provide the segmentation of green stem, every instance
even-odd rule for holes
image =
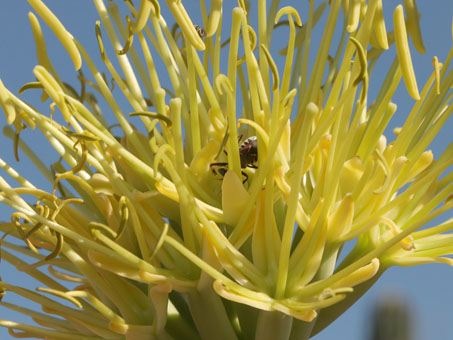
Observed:
[[[165,328],[169,335],[171,335],[174,339],[197,340],[201,340],[201,338],[193,328],[188,323],[181,315],[177,314],[170,314],[167,316],[167,320]]]
[[[315,325],[316,319],[311,322],[307,322],[300,320],[294,320],[289,340],[306,340],[310,338],[314,327]]]
[[[187,296],[191,313],[197,329],[203,340],[238,340],[228,317],[221,299],[214,291],[210,285],[208,288],[201,291],[190,293]]]
[[[337,260],[338,253],[341,245],[336,244],[331,246],[327,245],[324,251],[323,258],[322,262],[313,280],[314,281],[322,280],[327,277],[331,276],[334,271]]]
[[[255,335],[258,317],[260,310],[252,307],[245,304],[241,304],[237,303],[235,307],[240,324],[241,335],[243,339],[249,340],[254,339]]]
[[[255,340],[288,340],[290,335],[292,322],[293,321],[292,317],[279,312],[260,311],[258,318],[256,331]]]

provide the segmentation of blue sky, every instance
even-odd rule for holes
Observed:
[[[407,268],[393,268],[387,271],[373,288],[355,305],[332,325],[313,339],[320,340],[342,338],[354,340],[365,339],[369,323],[369,318],[373,304],[386,296],[398,297],[409,303],[414,323],[414,340],[433,339],[453,339],[453,289],[453,269],[445,265],[434,264]],[[0,77],[8,88],[15,92],[25,83],[33,80],[32,70],[36,63],[32,34],[28,23],[27,14],[31,9],[26,0],[0,1],[0,44],[2,52],[0,56]],[[452,26],[453,6],[451,0],[419,1],[418,4],[421,15],[422,32],[427,53],[421,56],[411,47],[418,84],[420,89],[431,72],[431,60],[436,54],[441,62],[446,56],[452,44]],[[97,14],[91,1],[45,0],[47,4],[57,15],[71,33],[89,50],[95,51],[91,55],[98,56],[97,44],[94,35],[94,22],[97,18]],[[50,55],[56,56],[53,60],[57,71],[76,85],[72,63],[51,32],[45,28],[45,35]],[[0,157],[22,171],[25,176],[33,179],[36,185],[50,188],[48,184],[28,166],[25,159],[16,165],[12,151],[12,143],[2,135],[0,139]],[[394,99],[398,105],[397,115],[391,123],[393,127],[400,125],[414,101],[407,94],[402,83]],[[436,157],[452,140],[453,122],[451,118],[431,147]],[[3,261],[0,265],[0,275],[7,281],[21,281],[27,279]],[[384,0],[385,15],[388,29],[392,27],[391,18],[393,9],[403,1]],[[0,308],[0,319],[24,320],[4,308]],[[195,12],[198,1],[186,0],[185,5]],[[38,134],[28,131],[23,134],[28,141],[36,139]],[[5,339],[11,338],[4,328],[0,328],[0,338]],[[4,209],[0,207],[0,220],[7,220],[9,217]],[[6,123],[3,113],[0,113],[0,124],[2,128]],[[37,105],[38,97],[31,95],[28,99]],[[43,160],[53,160],[51,154],[44,153]],[[385,63],[381,66],[383,76],[388,67]],[[370,91],[378,89],[371,80]],[[282,0],[282,4],[297,3]],[[302,21],[306,16],[301,11]],[[41,142],[35,142],[38,149]],[[378,76],[373,80],[379,83]]]

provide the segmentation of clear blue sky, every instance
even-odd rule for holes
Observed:
[[[434,339],[438,340],[453,339],[453,269],[445,265],[434,264],[407,268],[393,268],[387,271],[372,290],[346,313],[322,333],[313,339],[317,340],[340,339],[362,340],[366,338],[371,307],[374,303],[388,294],[399,296],[409,303],[413,315],[415,340]],[[0,77],[8,88],[16,92],[25,83],[33,80],[32,70],[36,63],[32,34],[28,23],[27,14],[31,9],[26,0],[0,1]],[[440,61],[444,60],[451,46],[452,40],[452,30],[453,4],[452,0],[419,1],[418,4],[421,15],[422,32],[427,53],[420,56],[411,46],[419,88],[423,85],[432,69],[430,66],[433,55],[438,56]],[[92,1],[46,0],[47,4],[63,22],[71,33],[80,40],[85,47],[94,51],[93,55],[99,55],[94,35],[94,22],[98,18]],[[72,65],[67,55],[51,33],[46,28],[45,35],[50,56],[57,56],[53,61],[57,69],[62,75],[76,84]],[[25,177],[35,179],[35,184],[49,188],[49,184],[36,175],[32,168],[27,169],[25,160],[16,165],[13,155],[11,142],[2,135],[0,139],[0,157],[23,171]],[[404,85],[400,85],[395,101],[398,105],[397,117],[392,122],[392,126],[398,126],[413,103],[407,94]],[[452,139],[453,122],[451,118],[431,148],[437,156]],[[6,281],[25,280],[23,276],[3,261],[0,265],[0,274]],[[393,9],[403,1],[383,0],[384,4],[387,27],[392,27],[391,18]],[[0,319],[24,320],[0,306]],[[4,209],[0,206],[0,220],[8,220],[9,216]],[[4,328],[0,328],[0,339],[11,338]],[[183,3],[187,6],[198,6],[198,1],[187,0]],[[2,127],[6,124],[3,112],[0,113],[0,123]],[[292,3],[297,9],[296,1],[282,1],[282,5]],[[383,65],[383,72],[387,71],[388,65]],[[307,16],[301,12],[302,20]],[[35,285],[29,285],[33,290]],[[33,140],[30,136],[25,138]],[[37,104],[37,98],[33,104]],[[47,154],[42,157],[46,159]]]

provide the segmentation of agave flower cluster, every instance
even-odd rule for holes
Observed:
[[[128,14],[121,14],[116,3],[93,0],[101,20],[94,25],[99,50],[87,52],[41,0],[28,0],[40,19],[30,12],[29,18],[36,43],[38,63],[33,72],[36,81],[25,84],[21,91],[42,91],[42,100],[51,106],[42,112],[15,96],[0,80],[0,104],[15,132],[7,130],[20,154],[25,152],[53,184],[53,192],[42,191],[1,160],[1,166],[10,178],[0,177],[0,201],[16,210],[2,225],[1,257],[43,284],[34,292],[15,282],[0,281],[4,306],[33,317],[35,325],[0,320],[13,336],[64,339],[307,339],[331,323],[368,289],[389,266],[440,262],[453,265],[452,218],[426,229],[427,222],[451,210],[453,145],[448,146],[436,161],[431,151],[425,151],[452,112],[452,49],[442,65],[435,57],[433,74],[419,92],[408,46],[409,35],[418,51],[424,52],[415,2],[408,0],[394,10],[392,33],[385,26],[382,0],[309,2],[309,13],[299,13],[294,7],[279,7],[279,1],[239,1],[226,28],[222,24],[224,5],[221,0],[200,1],[201,18],[191,20],[181,0],[141,0],[139,8],[125,0]],[[50,27],[70,55],[83,88],[80,93],[61,79],[52,65],[40,26],[43,21]],[[56,164],[43,166],[38,157],[18,137],[24,127],[39,129],[62,158]],[[396,129],[392,143],[382,134],[397,109],[391,98],[402,80],[415,103],[402,127]],[[398,51],[375,102],[368,101],[368,85],[375,62],[388,48]],[[288,32],[283,65],[279,70],[270,46],[276,29]],[[323,13],[327,16],[319,50],[311,49],[312,31]],[[11,293],[42,305],[42,312],[7,303]],[[355,246],[339,260],[345,242],[356,240]],[[96,66],[90,57],[98,52],[104,64]],[[331,49],[334,33],[341,37],[333,55]],[[244,148],[244,139],[256,136],[251,149]],[[164,19],[160,6],[167,6],[173,16]],[[10,237],[21,240],[24,247],[9,241]],[[309,55],[316,55],[316,62],[309,67]],[[105,52],[113,47],[117,54]],[[171,86],[162,85],[165,77]],[[112,113],[116,123],[110,124]]]

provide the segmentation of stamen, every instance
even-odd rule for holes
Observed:
[[[10,96],[9,92],[6,88],[0,78],[0,104],[4,111],[6,115],[6,118],[7,124],[11,124],[15,121],[16,117],[16,110],[11,97]]]
[[[384,173],[384,181],[380,187],[380,188],[373,191],[373,193],[377,195],[382,193],[385,192],[390,182],[391,178],[391,170],[389,165],[387,161],[380,151],[377,149],[375,149],[375,154],[377,158],[378,163],[383,171]]]
[[[180,1],[174,0],[166,0],[167,4],[175,19],[181,28],[185,35],[185,36],[196,49],[202,51],[206,48],[204,43],[197,33],[191,20],[184,7]]]
[[[209,37],[213,36],[217,30],[220,22],[221,22],[222,12],[222,4],[223,0],[212,0],[210,4],[210,13],[208,18],[208,22],[206,26],[205,31],[206,36]]]
[[[90,222],[88,225],[88,229],[92,235],[96,235],[95,231],[101,231],[106,232],[111,239],[117,239],[119,234],[114,231],[108,226],[102,223],[96,222]]]
[[[30,82],[25,84],[18,90],[18,94],[21,94],[25,91],[31,89],[43,89],[43,87],[41,83],[39,82]]]
[[[63,248],[64,242],[64,240],[63,235],[57,232],[53,232],[55,233],[57,238],[57,242],[53,251],[45,257],[44,261],[49,261],[52,259],[57,257],[60,253]]]
[[[243,11],[246,16],[247,14],[248,8],[245,2],[245,0],[238,0],[238,4],[239,6]]]
[[[69,295],[65,292],[60,291],[53,289],[38,287],[36,290],[40,292],[43,292],[51,294],[62,298],[65,299],[73,304],[77,307],[81,309],[83,308],[82,304],[76,299]]]
[[[361,94],[361,102],[364,103],[368,92],[368,82],[367,63],[367,59],[366,54],[362,46],[358,40],[352,37],[350,37],[350,41],[353,42],[357,49],[361,69],[359,74],[352,84],[357,87],[359,83],[363,81],[363,86]]]
[[[66,296],[75,297],[82,297],[88,300],[92,306],[102,314],[106,318],[111,321],[109,328],[120,334],[125,334],[127,329],[127,325],[124,319],[117,314],[108,307],[103,303],[95,296],[85,291],[77,290],[72,290],[74,291],[69,291],[65,293]]]
[[[347,32],[352,33],[356,31],[357,29],[360,17],[361,4],[361,0],[350,0],[350,9],[348,9],[348,24],[346,27]]]
[[[121,196],[119,203],[119,207],[121,219],[120,224],[118,227],[116,239],[121,237],[123,233],[124,228],[126,224],[129,219],[129,210],[127,206],[127,200],[126,196]]]
[[[416,0],[404,0],[404,6],[406,10],[407,16],[407,27],[410,34],[411,34],[413,43],[417,51],[423,55],[426,51],[422,39],[421,31],[420,27],[419,22],[420,15],[417,9]]]
[[[374,258],[369,264],[362,267],[358,269],[352,273],[344,277],[333,283],[332,287],[353,287],[372,278],[375,274],[376,275],[380,267],[380,262],[378,258]]]
[[[154,157],[154,171],[156,175],[156,180],[158,181],[162,178],[162,174],[158,171],[159,164],[161,163],[165,153],[169,152],[173,155],[175,155],[175,150],[168,144],[164,144],[159,147]]]
[[[72,137],[77,138],[73,145],[74,150],[78,153],[78,149],[75,147],[80,143],[82,151],[81,149],[82,156],[77,164],[70,170],[63,173],[57,174],[55,180],[53,190],[53,196],[55,196],[55,192],[58,184],[61,179],[66,178],[75,174],[83,170],[85,166],[87,160],[88,154],[88,150],[86,146],[85,142],[94,142],[100,139],[96,136],[95,136],[87,131],[85,131],[82,133],[74,133],[69,130],[62,128],[62,131],[68,136]]]
[[[276,91],[278,89],[279,85],[279,75],[278,70],[273,59],[268,50],[264,44],[261,44],[260,47],[263,51],[265,55],[271,69],[273,76],[273,84],[272,91]]]
[[[383,11],[382,0],[378,0],[378,3],[376,8],[375,15],[373,23],[374,30],[376,34],[376,38],[378,43],[379,43],[380,48],[387,50],[389,47],[387,36],[387,34],[384,17]]]
[[[100,21],[96,21],[95,29],[96,33],[96,37],[97,39],[100,52],[102,59],[103,62],[105,62],[106,57],[104,47],[102,40],[102,34],[100,28]],[[143,0],[145,1],[147,0]]]
[[[165,236],[166,238],[169,228],[169,227],[168,223],[164,223],[164,227],[161,234],[149,259],[147,260],[150,261],[151,261],[158,252],[162,247],[165,241]]]
[[[255,32],[251,26],[249,25],[247,25],[249,35],[250,43],[250,50],[253,51],[256,49],[257,37]],[[237,62],[237,66],[239,66],[246,61],[246,55],[242,56]]]
[[[164,115],[149,111],[141,111],[139,112],[133,112],[129,114],[130,117],[139,116],[144,116],[160,120],[164,121],[167,127],[171,127],[172,125],[172,123],[171,119]]]
[[[433,58],[432,64],[434,68],[435,77],[436,81],[436,92],[439,96],[440,92],[440,86],[441,80],[440,75],[440,71],[443,65],[439,61],[436,55]]]
[[[134,35],[133,28],[133,23],[130,19],[128,15],[126,15],[127,29],[128,37],[125,45],[121,50],[117,51],[118,56],[119,55],[123,55],[126,54],[132,45],[133,41],[133,33]],[[148,1],[146,0],[145,0],[143,1]]]
[[[133,33],[137,33],[144,29],[148,20],[149,17],[152,9],[154,10],[154,14],[158,19],[160,16],[160,6],[157,0],[141,0],[135,25],[133,25]]]
[[[41,0],[27,0],[30,4],[36,11],[40,16],[48,25],[50,27],[70,56],[74,64],[76,70],[80,69],[82,65],[82,60],[79,52],[74,42],[72,35],[67,31],[63,25],[58,19]]]
[[[413,67],[409,48],[407,39],[406,24],[404,19],[403,8],[401,5],[398,5],[395,10],[393,15],[396,45],[398,58],[402,72],[404,81],[407,89],[412,98],[416,100],[420,100],[420,97]]]

